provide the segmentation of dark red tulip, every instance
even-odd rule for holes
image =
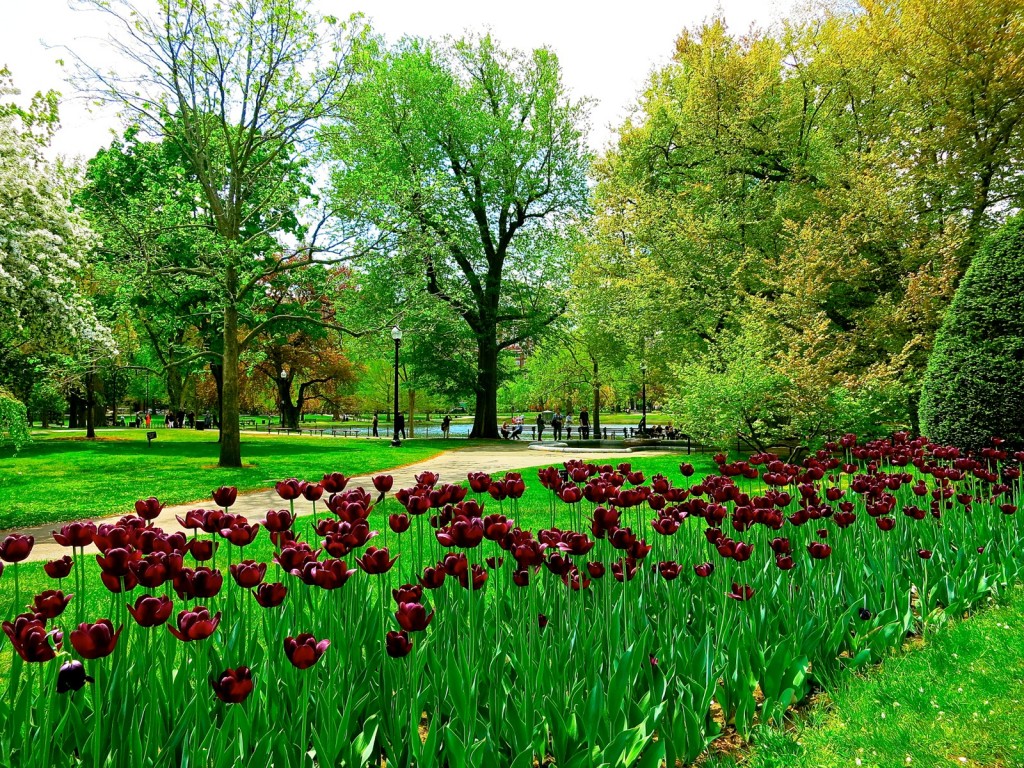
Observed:
[[[29,556],[34,545],[34,537],[30,535],[10,534],[0,542],[0,559],[8,563],[17,563],[23,561]]]
[[[115,633],[111,620],[103,618],[92,624],[82,622],[70,635],[70,641],[75,650],[85,659],[98,659],[110,655],[113,651],[123,627],[118,628]]]
[[[188,543],[187,550],[196,562],[204,562],[212,559],[219,545],[219,541],[192,539]]]
[[[334,473],[324,474],[320,484],[327,493],[331,494],[343,492],[348,483],[350,478],[341,473],[336,472]]]
[[[117,594],[134,590],[138,585],[138,580],[134,573],[130,571],[125,576],[116,576],[105,572],[101,573],[101,581],[106,588],[112,593]]]
[[[919,549],[918,554],[921,559],[926,560],[931,559],[932,555],[933,554],[931,550],[923,549]]]
[[[542,613],[538,613],[538,625],[541,630],[545,629],[549,622],[548,617]]]
[[[132,572],[144,588],[154,589],[159,587],[169,580],[173,580],[181,571],[183,567],[183,560],[182,555],[176,552],[167,553],[161,552],[154,552],[132,564]]]
[[[69,595],[65,596],[63,592],[58,590],[47,590],[35,596],[31,609],[36,614],[47,620],[53,620],[63,613],[73,596]]]
[[[631,557],[621,558],[611,565],[612,574],[616,581],[623,582],[632,580],[635,576],[637,571],[637,564],[635,559]]]
[[[256,539],[260,527],[259,523],[249,524],[247,519],[242,516],[233,517],[226,516],[221,520],[222,526],[217,533],[230,543],[239,547],[244,547],[250,544]]]
[[[236,487],[232,486],[222,486],[212,491],[212,498],[218,506],[226,509],[231,507],[237,499],[238,492]]]
[[[386,651],[389,656],[393,658],[401,658],[406,656],[411,652],[413,645],[407,632],[403,630],[398,632],[394,631],[388,631],[386,635]]]
[[[482,519],[478,517],[469,518],[460,516],[454,520],[450,526],[439,529],[436,533],[436,538],[442,546],[449,547],[472,548],[478,546],[484,537],[484,528]]]
[[[262,562],[257,562],[253,560],[246,560],[241,562],[230,565],[229,570],[232,577],[239,586],[245,589],[250,589],[255,587],[262,582],[265,577],[267,568],[267,564]]]
[[[411,518],[406,514],[391,514],[388,519],[388,523],[391,530],[397,534],[405,533],[409,528],[411,524]]]
[[[3,622],[2,627],[10,639],[15,650],[24,661],[31,663],[41,663],[51,660],[56,657],[55,648],[60,649],[63,638],[62,633],[58,630],[47,631],[43,621],[31,614],[22,614],[17,617],[14,622]],[[49,645],[51,637],[54,641],[54,646]]]
[[[391,569],[397,560],[398,556],[391,560],[388,548],[383,548],[369,547],[361,558],[356,558],[356,561],[362,570],[369,574],[381,574],[385,573]]]
[[[694,466],[689,463],[681,463],[679,467],[681,474],[685,477],[691,477],[694,473]]]
[[[134,606],[126,605],[128,612],[140,627],[153,627],[166,623],[172,613],[173,603],[168,597],[162,595],[157,597],[149,596],[140,596],[136,601]]]
[[[409,602],[398,603],[398,609],[395,614],[397,620],[402,629],[408,632],[424,631],[431,621],[434,615],[433,610],[428,615],[423,605],[419,603]]]
[[[193,569],[183,568],[174,580],[174,589],[181,599],[203,598],[210,598],[216,596],[220,591],[223,585],[223,575],[221,571],[203,567]]]
[[[293,570],[291,574],[300,578],[303,582],[312,586],[317,586],[325,590],[332,590],[341,588],[354,573],[355,569],[348,569],[344,561],[337,559],[330,559],[322,561],[310,560],[305,562],[300,569]]]
[[[460,585],[466,589],[478,590],[482,588],[488,579],[490,574],[478,564],[474,563],[471,567],[464,572],[457,575]]]
[[[702,564],[694,565],[693,567],[695,572],[698,577],[705,578],[709,577],[714,572],[715,568],[713,563],[708,562]]]
[[[431,471],[425,471],[415,476],[415,479],[418,485],[425,486],[430,488],[434,487],[440,478],[439,474]]]
[[[789,555],[778,554],[775,561],[777,566],[780,570],[791,570],[795,565],[793,558]]]
[[[524,587],[528,586],[530,577],[528,569],[515,569],[512,574],[512,579],[514,584],[519,587]]]
[[[241,703],[253,692],[253,684],[251,671],[248,667],[242,666],[234,669],[228,668],[217,677],[210,677],[210,683],[217,697],[225,703]]]
[[[324,639],[317,642],[313,635],[309,633],[303,633],[295,637],[286,637],[284,641],[284,648],[287,658],[296,668],[303,670],[313,666],[323,655],[330,645],[330,640]]]
[[[807,549],[813,559],[827,559],[830,555],[832,551],[831,547],[824,543],[815,541],[808,544]]]
[[[60,558],[50,561],[44,564],[44,571],[50,578],[59,579],[65,578],[71,573],[73,566],[73,559],[66,555]]]
[[[606,574],[606,568],[603,563],[596,561],[587,562],[587,570],[590,576],[595,579],[600,579]]]
[[[177,627],[168,626],[168,631],[177,638],[184,642],[203,640],[209,638],[219,625],[221,618],[220,611],[212,617],[206,607],[198,607],[192,610],[179,612],[177,619]]]
[[[467,475],[471,490],[475,493],[480,494],[487,492],[492,482],[492,478],[489,474],[482,472],[471,472]]]
[[[274,583],[262,583],[258,585],[252,593],[257,602],[261,607],[268,608],[276,607],[282,604],[287,594],[287,588],[283,583],[278,582]]]
[[[290,572],[301,568],[304,563],[311,560],[316,560],[319,554],[320,550],[312,550],[308,543],[304,542],[295,542],[284,546],[279,552],[274,554],[274,560],[286,571]]]
[[[73,692],[80,690],[85,684],[94,682],[93,678],[87,675],[83,663],[77,660],[71,660],[63,663],[57,675],[56,692],[61,693]]]
[[[755,593],[754,589],[748,585],[741,585],[733,581],[731,592],[727,593],[727,597],[739,601],[747,601],[751,600]]]
[[[423,593],[423,588],[421,585],[405,584],[392,591],[393,598],[396,603],[409,602],[421,602]]]
[[[138,516],[145,520],[150,521],[158,517],[165,505],[161,504],[157,498],[153,497],[136,501],[134,505],[135,511]]]
[[[876,517],[875,521],[878,528],[883,531],[891,531],[895,526],[895,519],[891,517]]]
[[[319,483],[306,483],[302,490],[303,497],[308,501],[313,502],[320,500],[325,490],[324,486]]]
[[[133,565],[141,559],[141,553],[118,547],[108,549],[105,555],[96,555],[96,560],[104,574],[116,577],[126,576],[131,570]]]
[[[85,547],[93,544],[93,538],[96,532],[96,527],[94,523],[90,522],[72,522],[61,527],[60,531],[53,531],[52,534],[55,541],[62,546],[73,547]]]
[[[679,575],[680,571],[680,566],[678,563],[671,561],[662,561],[657,564],[658,573],[667,581],[675,580]]]
[[[302,490],[306,483],[295,478],[291,478],[277,482],[275,486],[275,490],[282,499],[288,501],[293,501],[302,495]]]
[[[570,484],[566,484],[561,487],[558,492],[559,499],[568,504],[575,504],[580,502],[583,498],[583,491],[577,486]]]
[[[390,475],[378,475],[371,478],[374,487],[380,494],[384,494],[388,492],[392,489],[394,481],[393,477]]]
[[[427,589],[437,589],[442,586],[447,574],[440,562],[437,567],[426,567],[423,574],[419,579],[420,584]]]
[[[863,621],[867,621],[871,619],[873,615],[871,611],[863,607],[859,609],[858,614],[859,618]]]
[[[261,523],[268,532],[274,533],[278,533],[291,530],[295,520],[295,515],[287,510],[268,510],[266,517]]]

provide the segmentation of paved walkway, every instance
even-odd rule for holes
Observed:
[[[391,474],[394,478],[393,491],[414,485],[416,475],[425,470],[439,472],[441,482],[461,483],[466,481],[468,471],[481,471],[493,473],[530,466],[562,463],[569,457],[559,451],[530,450],[530,444],[525,442],[506,442],[470,447],[449,451],[433,458],[397,469],[384,469],[373,474]],[[279,497],[274,488],[241,494],[231,508],[231,513],[244,515],[250,521],[261,521],[269,509],[287,509],[289,504]],[[33,535],[36,542],[28,561],[52,560],[70,552],[53,541],[51,531],[59,526],[50,524],[28,529],[18,529],[20,533]],[[208,497],[188,504],[165,508],[153,524],[167,531],[182,530],[175,517],[192,509],[215,507],[213,500]],[[637,455],[621,450],[596,453],[590,452],[580,456],[588,461],[622,457],[635,459]],[[352,477],[346,488],[362,487],[375,496],[370,475]],[[312,514],[311,503],[300,497],[294,502],[297,514]],[[644,456],[661,455],[667,452],[645,452]],[[104,520],[115,520],[123,515],[116,515]]]

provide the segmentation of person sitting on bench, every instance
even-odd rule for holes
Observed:
[[[515,425],[511,433],[511,439],[519,440],[524,428],[523,424],[520,423]]]
[[[511,434],[510,425],[508,420],[505,420],[501,426],[500,431],[502,439],[510,440]]]

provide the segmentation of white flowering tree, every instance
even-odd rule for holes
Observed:
[[[57,123],[56,94],[37,95],[28,108],[0,102],[0,350],[16,350],[30,345],[37,347],[80,343],[87,346],[107,343],[108,335],[78,287],[83,257],[90,250],[93,235],[70,201],[72,170],[60,163],[48,162],[42,154]],[[8,70],[0,69],[0,99],[15,93]]]
[[[56,351],[75,356],[94,357],[112,350],[110,338],[81,289],[85,256],[90,250],[94,236],[69,199],[76,175],[73,168],[46,159],[44,152],[58,123],[57,93],[37,94],[26,107],[5,101],[17,93],[8,70],[0,68],[0,372],[15,371],[28,356],[45,356]],[[0,382],[0,444],[20,444],[27,440],[24,405]]]

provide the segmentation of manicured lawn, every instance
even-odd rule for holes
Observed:
[[[797,727],[785,730],[762,729],[753,752],[739,760],[720,758],[707,762],[717,768],[740,765],[750,768],[848,768],[895,768],[899,766],[958,766],[997,768],[1024,765],[1024,600],[1024,590],[1018,588],[1007,605],[994,606],[965,621],[948,626],[929,637],[925,645],[888,659],[865,676],[856,677],[799,717]]]
[[[130,512],[135,499],[154,495],[171,505],[208,497],[214,487],[235,484],[242,492],[264,488],[285,477],[315,478],[326,472],[340,471],[353,475],[421,461],[452,447],[437,440],[405,441],[399,450],[391,448],[387,440],[379,440],[242,434],[243,469],[218,469],[216,433],[159,429],[153,444],[147,447],[144,430],[106,430],[99,431],[96,441],[86,441],[83,433],[57,433],[37,436],[35,442],[16,456],[0,451],[0,530],[66,520]]]

